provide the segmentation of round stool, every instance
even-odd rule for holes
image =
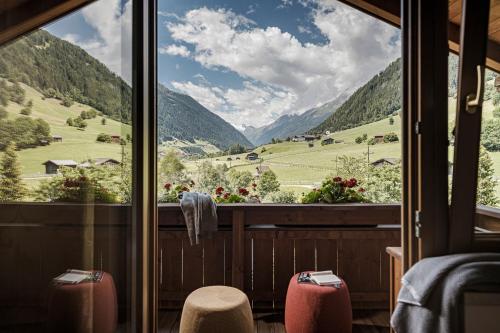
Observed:
[[[297,282],[298,273],[290,281],[286,297],[285,314],[285,325],[287,333],[318,333],[322,332],[341,333],[351,333],[352,329],[352,313],[349,292],[346,284],[343,280],[339,288],[332,286],[319,286],[314,284]]]
[[[236,288],[224,286],[210,286],[197,289],[188,296],[185,302],[182,313],[180,325],[180,333],[253,333],[253,316],[247,296],[242,292]]]
[[[101,282],[84,282],[77,284],[54,284],[51,288],[49,299],[48,328],[48,332],[53,333],[59,332],[88,333],[115,333],[117,324],[117,297],[114,282],[112,278],[108,273],[104,273]]]

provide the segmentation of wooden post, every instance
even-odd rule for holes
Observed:
[[[448,230],[448,86],[448,1],[413,0],[418,2],[418,88],[418,123],[412,125],[418,136],[418,173],[418,211],[408,212],[416,216],[415,221],[420,240],[419,258],[447,254]]]
[[[243,290],[244,286],[244,245],[245,239],[244,235],[245,231],[245,215],[243,210],[239,209],[235,209],[233,212],[232,223],[232,241],[233,245],[232,262],[232,286],[241,290]]]

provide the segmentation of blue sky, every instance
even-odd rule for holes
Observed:
[[[400,55],[400,37],[399,30],[334,0],[240,0],[236,1],[206,0],[158,0],[158,80],[170,89],[190,95],[206,107],[241,129],[248,125],[261,126],[270,123],[282,115],[302,112],[330,101],[342,94],[351,93],[394,60]],[[130,83],[131,6],[129,0],[101,0],[48,27],[50,32],[82,47]]]

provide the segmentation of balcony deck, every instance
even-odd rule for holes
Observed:
[[[389,333],[389,313],[386,311],[358,310],[353,312],[353,328],[352,333]],[[284,325],[283,312],[258,312],[254,314],[254,333],[286,333]],[[178,333],[181,315],[180,311],[160,311],[159,316],[159,328],[158,333]]]

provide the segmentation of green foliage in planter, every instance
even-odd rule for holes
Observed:
[[[349,203],[370,202],[364,195],[365,189],[359,186],[358,182],[355,178],[347,179],[343,179],[339,177],[330,178],[332,177],[325,179],[319,189],[314,189],[310,192],[304,195],[301,202],[305,204],[320,203],[325,203],[329,204],[338,203]]]

